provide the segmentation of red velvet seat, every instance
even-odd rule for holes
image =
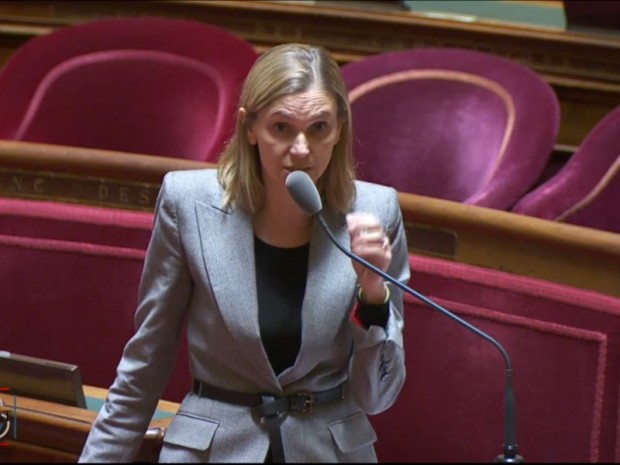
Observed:
[[[618,462],[620,447],[619,425],[620,350],[620,299],[591,291],[445,260],[411,255],[411,286],[431,299],[489,334],[505,347],[512,361],[517,410],[517,435],[519,451],[527,463]],[[405,349],[408,378],[395,405],[386,412],[370,418],[378,433],[377,451],[380,462],[490,463],[502,452],[504,411],[505,365],[499,351],[488,342],[457,323],[413,298],[406,297]]]
[[[350,94],[355,138],[354,151],[360,178],[394,187],[400,191],[493,208],[507,210],[535,183],[548,161],[559,130],[560,114],[558,99],[550,86],[532,70],[515,62],[492,54],[462,49],[438,48],[417,48],[409,50],[377,54],[343,66],[342,71]]]
[[[139,282],[153,219],[152,213],[133,212],[51,202],[0,198],[0,286],[2,327],[4,335],[0,349],[80,365],[84,384],[106,388],[111,385],[125,344],[133,334]],[[191,387],[187,349],[184,342],[180,350],[176,369],[163,395],[163,399],[180,401]]]
[[[219,91],[222,79],[209,65],[168,53],[153,51],[116,50],[90,53],[69,59],[52,69],[40,83],[23,120],[15,135],[16,140],[184,158],[201,161],[218,152],[223,141],[213,135],[222,134],[228,130],[225,122],[230,116],[225,110],[227,103]]]
[[[620,105],[604,117],[587,135],[576,151],[566,163],[555,175],[522,198],[512,209],[516,213],[532,216],[620,233],[620,209],[617,204],[620,197]]]
[[[258,54],[249,43],[219,27],[194,21],[163,18],[140,17],[107,19],[69,26],[29,41],[14,54],[0,72],[0,138],[83,146],[209,161],[215,161],[233,128],[235,108],[241,85]]]
[[[79,242],[135,249],[145,251],[150,238],[153,216],[151,212],[140,212],[57,202],[0,197],[0,234],[6,235]]]

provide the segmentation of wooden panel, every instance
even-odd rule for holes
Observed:
[[[3,440],[8,444],[0,448],[0,462],[30,462],[34,461],[51,462],[76,462],[80,454],[87,436],[96,417],[97,412],[70,406],[17,396],[15,414],[13,396],[6,393],[0,393],[0,398],[4,403],[4,408],[13,422],[17,417],[17,430],[10,432]],[[157,462],[165,429],[169,424],[172,417],[154,421],[150,425],[136,460],[140,462]],[[107,390],[85,386],[85,396],[105,398]],[[178,404],[163,401],[158,404],[158,409],[173,413],[178,409]]]
[[[147,211],[153,210],[159,187],[165,173],[177,169],[195,169],[215,166],[211,164],[181,159],[90,149],[0,140],[0,195],[10,197],[51,200]]]
[[[416,13],[391,9],[381,10],[376,7],[366,9],[338,7],[339,2],[322,3],[247,1],[127,1],[0,1],[0,60],[6,60],[16,48],[30,38],[49,32],[57,27],[107,17],[152,15],[199,20],[222,26],[251,42],[260,52],[281,42],[302,41],[327,46],[341,65],[380,52],[425,46],[460,47],[487,51],[517,60],[537,71],[553,86],[561,101],[563,115],[559,143],[576,146],[600,118],[620,104],[620,40],[619,36],[547,29],[515,24],[484,22],[465,23],[452,20],[428,18]]]
[[[512,213],[411,194],[400,193],[400,202],[406,224],[410,251],[429,256],[438,256],[456,261],[549,280],[620,296],[620,235],[598,230],[549,221]],[[152,210],[161,181],[166,172],[172,170],[212,168],[213,164],[170,158],[31,143],[0,141],[0,196],[56,200],[147,211]]]
[[[4,463],[72,463],[77,462],[79,455],[64,452],[50,448],[41,447],[16,441],[10,441],[7,446],[0,448],[0,459]]]
[[[540,219],[508,212],[462,204],[405,193],[400,193],[400,200],[408,235],[408,245],[412,251],[425,255],[441,257],[456,261],[548,280],[594,290],[620,297],[620,235],[604,231]],[[422,239],[418,241],[419,229],[426,231]],[[451,241],[451,246],[447,248],[446,243]]]

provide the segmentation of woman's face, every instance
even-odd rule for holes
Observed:
[[[301,93],[285,96],[258,112],[256,119],[248,131],[248,140],[253,145],[258,145],[264,182],[266,186],[272,183],[283,184],[290,171],[299,170],[306,171],[315,182],[322,176],[331,160],[333,149],[339,139],[341,127],[338,121],[336,101],[332,96],[320,89],[312,89]]]

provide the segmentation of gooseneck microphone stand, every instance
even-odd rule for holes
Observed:
[[[516,402],[513,385],[513,371],[509,355],[502,345],[489,335],[429,299],[425,296],[403,284],[375,266],[344,248],[335,238],[319,211],[316,216],[321,226],[332,242],[337,247],[347,256],[376,273],[394,285],[425,303],[429,306],[461,324],[496,347],[500,352],[505,362],[506,376],[506,382],[504,404],[504,440],[503,453],[496,457],[495,463],[520,463],[524,461],[522,456],[518,455],[518,449],[516,435]]]
[[[382,277],[386,280],[429,306],[461,324],[471,331],[489,342],[499,350],[505,362],[506,380],[504,403],[504,438],[503,453],[496,457],[495,463],[520,463],[524,462],[523,456],[519,455],[516,436],[516,403],[513,385],[513,371],[510,359],[507,352],[502,345],[490,336],[464,320],[434,302],[418,292],[410,288],[370,263],[346,249],[339,243],[332,233],[322,215],[322,202],[316,186],[308,174],[303,171],[294,171],[287,175],[286,186],[293,199],[303,211],[310,216],[315,216],[333,244],[348,257],[366,267]]]

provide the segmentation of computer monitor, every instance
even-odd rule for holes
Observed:
[[[76,365],[40,358],[22,355],[0,350],[0,387],[8,388],[10,393],[21,396],[53,402],[83,408],[87,408],[83,389],[80,368]]]

